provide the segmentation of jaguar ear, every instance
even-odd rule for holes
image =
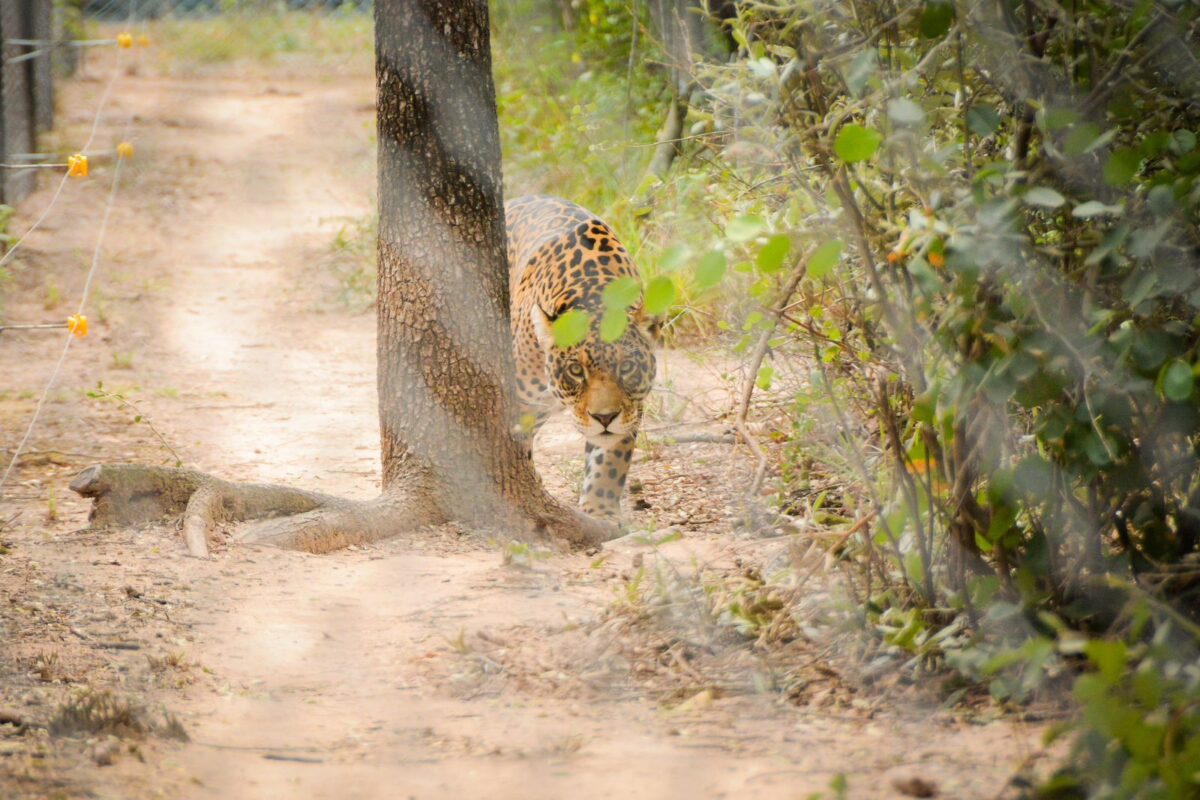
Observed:
[[[554,341],[552,326],[555,318],[545,312],[538,303],[534,303],[531,310],[531,317],[536,337],[543,347],[549,347]]]
[[[664,316],[651,316],[645,312],[643,306],[639,306],[631,312],[631,321],[649,337],[655,345],[663,345],[663,331],[666,320]]]

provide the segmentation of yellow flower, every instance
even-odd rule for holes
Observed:
[[[581,64],[583,60],[581,54],[577,52],[572,52],[570,59],[573,64]]]
[[[127,160],[133,157],[134,153],[134,149],[131,143],[124,141],[117,145],[116,151],[119,158]]]
[[[150,42],[149,36],[143,34],[138,37],[137,41],[138,47],[147,47]]]
[[[78,314],[70,316],[67,321],[67,326],[69,331],[78,338],[82,338],[86,336],[88,332],[88,321],[85,315]]]
[[[130,49],[133,45],[133,36],[129,33],[122,33],[117,36],[117,44],[120,49]]]
[[[86,155],[81,154],[77,154],[68,157],[68,176],[79,178],[88,176],[88,159]]]

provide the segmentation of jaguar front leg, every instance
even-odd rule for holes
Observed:
[[[621,514],[620,504],[634,449],[636,434],[630,433],[614,442],[611,447],[600,447],[588,441],[585,448],[585,471],[583,489],[580,499],[580,505],[585,512],[594,517],[619,521]]]

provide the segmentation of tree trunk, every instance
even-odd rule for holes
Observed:
[[[378,378],[385,492],[402,492],[418,502],[432,504],[436,513],[475,524],[534,522],[552,528],[562,527],[564,507],[549,498],[513,430],[517,419],[509,319],[509,280],[503,206],[499,133],[491,66],[487,4],[482,0],[385,0],[376,4],[376,54],[379,160]]]
[[[280,508],[287,517],[257,521],[240,532],[237,539],[318,551],[391,536],[453,519],[518,537],[547,534],[574,544],[596,544],[619,533],[617,527],[597,521],[549,497],[515,433],[516,412],[498,126],[491,66],[486,0],[378,0],[376,4],[376,71],[378,95],[379,205],[377,356],[384,496],[368,503],[324,500],[307,508]],[[188,503],[184,527],[193,540],[211,523],[231,485],[223,484]]]
[[[654,153],[647,172],[661,180],[665,180],[676,157],[681,152],[684,127],[689,108],[689,100],[673,87],[667,117],[657,136]]]
[[[697,59],[709,59],[718,55],[721,49],[712,20],[736,16],[736,9],[728,2],[701,3],[696,0],[649,0],[649,11],[653,29],[667,55],[666,66],[670,83],[670,97],[666,118],[658,133],[655,150],[647,172],[660,179],[665,179],[676,157],[682,150],[682,137],[692,94],[698,88],[693,66]]]

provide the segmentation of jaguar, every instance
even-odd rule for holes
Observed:
[[[619,522],[620,506],[646,398],[651,391],[656,371],[654,322],[638,303],[628,311],[629,323],[620,339],[608,343],[600,337],[597,324],[604,311],[604,288],[623,277],[638,280],[638,270],[611,228],[594,214],[569,201],[547,196],[526,196],[509,201],[505,207],[510,278],[511,318],[521,433],[530,454],[533,436],[551,415],[564,409],[585,440],[584,475],[579,505],[588,515]],[[582,341],[570,347],[557,346],[553,332],[554,322],[570,310],[583,311],[592,321]]]

